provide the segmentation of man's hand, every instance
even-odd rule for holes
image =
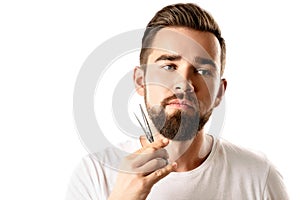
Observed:
[[[168,155],[167,151],[163,148],[169,144],[169,140],[165,138],[156,141],[150,144],[148,144],[134,153],[126,157],[122,163],[121,168],[122,171],[119,173],[113,190],[110,195],[109,200],[117,200],[121,199],[132,200],[143,200],[147,197],[150,192],[153,185],[163,178],[176,169],[177,165],[176,163],[168,164],[167,159],[168,159]]]

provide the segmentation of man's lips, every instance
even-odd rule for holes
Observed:
[[[185,100],[175,99],[170,101],[167,103],[167,105],[175,107],[181,107],[194,108],[194,106],[192,102],[188,100],[184,99]]]

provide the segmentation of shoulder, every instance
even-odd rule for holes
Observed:
[[[261,152],[253,150],[248,149],[237,145],[227,141],[224,139],[218,139],[216,143],[217,147],[217,152],[216,153],[219,159],[224,161],[225,165],[233,170],[240,172],[239,174],[241,174],[245,173],[252,176],[255,176],[266,179],[268,175],[270,169],[272,165],[272,163],[267,159],[266,155]]]
[[[261,152],[253,150],[247,149],[243,147],[233,144],[223,139],[218,139],[217,144],[217,151],[216,153],[219,159],[219,160],[223,160],[223,169],[227,169],[234,178],[234,180],[238,180],[246,185],[248,189],[244,191],[246,191],[250,188],[254,191],[256,190],[251,187],[256,187],[259,188],[259,194],[263,194],[264,199],[278,199],[277,197],[281,197],[280,199],[288,199],[282,176],[270,160]]]
[[[81,167],[97,170],[102,169],[100,170],[105,170],[105,168],[108,168],[113,169],[118,168],[120,163],[122,159],[130,154],[140,148],[138,142],[134,141],[125,141],[127,142],[117,144],[114,146],[109,147],[105,149],[101,152],[91,153],[83,157],[80,163]]]
[[[258,199],[288,199],[288,197],[283,181],[282,177],[273,164],[267,157],[266,155],[261,152],[254,150],[245,148],[229,142],[224,139],[216,139],[213,159],[213,167],[220,170],[220,176],[226,177],[226,183],[229,185],[236,185],[242,193],[246,195],[253,196],[253,195]]]
[[[69,183],[66,195],[66,200],[77,199],[92,199],[105,198],[105,193],[107,193],[104,188],[106,188],[104,180],[105,175],[104,175],[102,166],[90,153],[82,158],[73,172],[72,176]]]
[[[117,175],[118,171],[119,165],[123,157],[127,155],[135,148],[136,144],[133,142],[126,142],[126,143],[111,147],[107,148],[102,152],[92,153],[85,155],[78,164],[74,171],[68,186],[67,195],[67,200],[80,199],[107,199],[108,196],[113,187],[114,181]]]
[[[261,152],[247,148],[234,144],[224,139],[220,139],[222,138],[218,139],[216,143],[217,143],[218,153],[221,154],[227,158],[227,159],[231,159],[232,161],[237,160],[240,162],[244,162],[248,164],[253,163],[257,164],[260,163],[264,165],[266,165],[270,164],[266,156],[266,155]]]

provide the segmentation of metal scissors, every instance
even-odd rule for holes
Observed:
[[[154,140],[152,132],[149,124],[145,114],[141,105],[140,103],[139,105],[142,115],[145,126],[143,126],[141,122],[135,113],[134,114],[136,118],[144,132],[147,138],[150,143],[154,142]]]

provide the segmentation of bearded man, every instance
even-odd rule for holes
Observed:
[[[104,199],[117,200],[124,199],[128,200],[161,199],[165,200],[184,199],[231,199],[288,199],[281,176],[275,168],[265,157],[237,146],[204,132],[204,127],[214,108],[219,105],[226,90],[227,82],[223,76],[225,65],[226,50],[225,43],[218,25],[209,13],[195,4],[176,4],[165,7],[157,13],[149,23],[143,37],[140,58],[140,65],[134,69],[134,81],[137,93],[143,96],[147,110],[155,131],[154,142],[149,143],[145,137],[140,137],[140,144],[136,145],[136,151],[124,158],[118,157],[115,152],[107,150],[105,159],[100,161],[91,156],[86,157],[76,172],[71,182],[68,194],[68,199]],[[110,168],[104,164],[115,158],[122,160],[119,170]]]

